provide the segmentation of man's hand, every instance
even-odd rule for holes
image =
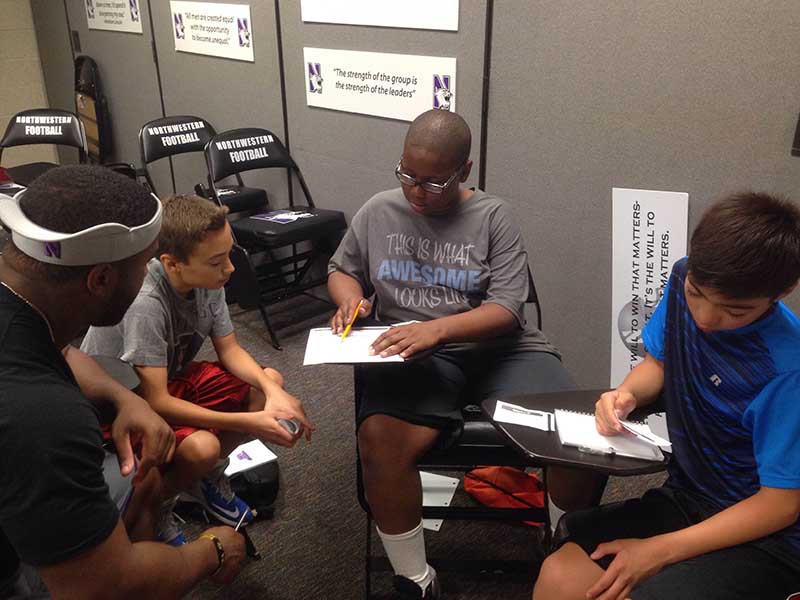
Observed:
[[[243,565],[246,554],[246,549],[244,537],[232,528],[227,526],[222,526],[209,529],[204,532],[216,536],[222,544],[225,554],[225,559],[221,570],[210,579],[218,584],[226,584],[231,583],[241,570]]]
[[[617,389],[605,392],[596,403],[596,409],[595,413],[597,430],[602,435],[615,435],[623,432],[624,430],[619,420],[626,418],[637,406],[637,400],[634,395],[628,392]]]
[[[338,309],[331,319],[330,324],[332,333],[337,334],[342,334],[347,325],[360,302],[362,302],[356,318],[362,318],[368,316],[372,310],[372,305],[368,300],[359,296],[354,296],[349,298],[338,306]]]
[[[373,343],[370,349],[371,354],[378,354],[383,358],[398,354],[403,358],[407,358],[417,353],[434,347],[441,342],[441,335],[435,320],[421,323],[414,323],[392,327],[377,338]]]
[[[625,600],[636,584],[658,573],[666,564],[664,557],[667,554],[656,536],[646,539],[629,539],[617,540],[599,545],[591,555],[592,560],[597,560],[605,556],[612,554],[616,556],[605,572],[587,592],[587,598],[593,600]]]
[[[134,484],[141,482],[151,468],[171,461],[175,450],[175,436],[171,427],[151,409],[146,401],[132,392],[118,395],[116,403],[117,415],[112,424],[111,429],[112,438],[115,444],[120,465],[121,474],[127,477],[134,469],[134,453],[133,448],[137,443],[141,442],[141,461],[133,481]]]

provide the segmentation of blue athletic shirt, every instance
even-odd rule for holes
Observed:
[[[800,490],[800,321],[782,302],[778,302],[764,317],[742,328],[705,333],[698,329],[688,309],[684,289],[688,261],[684,258],[675,263],[662,299],[642,333],[647,352],[664,363],[665,377],[663,392],[673,456],[669,469],[670,483],[704,496],[722,510],[755,494],[761,486]],[[800,522],[775,535],[800,549]]]

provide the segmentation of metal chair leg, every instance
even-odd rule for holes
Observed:
[[[365,561],[365,594],[364,596],[365,600],[371,600],[371,553],[372,531],[372,524],[371,515],[367,512],[366,519],[366,538]]]
[[[544,533],[542,540],[544,555],[545,557],[549,555],[552,549],[552,527],[549,503],[550,504],[548,482],[548,468],[544,467],[542,470],[542,479],[543,489],[545,518],[543,523]]]
[[[282,349],[275,332],[272,327],[263,304],[259,303],[258,307],[263,321],[267,329],[271,339],[272,346],[277,350],[281,351]]]

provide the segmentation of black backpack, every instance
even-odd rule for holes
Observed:
[[[273,460],[236,474],[231,477],[230,481],[233,492],[253,509],[257,511],[260,518],[270,518],[274,512],[274,503],[277,497],[279,489],[279,468],[277,460]]]

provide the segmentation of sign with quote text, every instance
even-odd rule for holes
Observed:
[[[304,22],[312,22],[422,29],[457,31],[459,18],[459,0],[405,0],[401,2],[394,0],[301,0],[301,17]]]
[[[249,5],[182,1],[170,0],[173,36],[176,51],[200,54],[254,62],[253,44],[253,31]]]
[[[409,55],[314,48],[304,48],[304,65],[307,105],[311,106],[411,121],[423,112],[432,108],[455,111],[456,89],[456,58]]]
[[[140,0],[84,0],[88,29],[107,30],[143,34],[140,10]]]
[[[654,311],[662,295],[674,263],[685,255],[687,250],[688,198],[687,193],[612,188],[612,275],[611,358],[610,383],[612,388],[618,386],[630,370],[638,364],[645,355],[645,350],[641,337],[642,330]]]

